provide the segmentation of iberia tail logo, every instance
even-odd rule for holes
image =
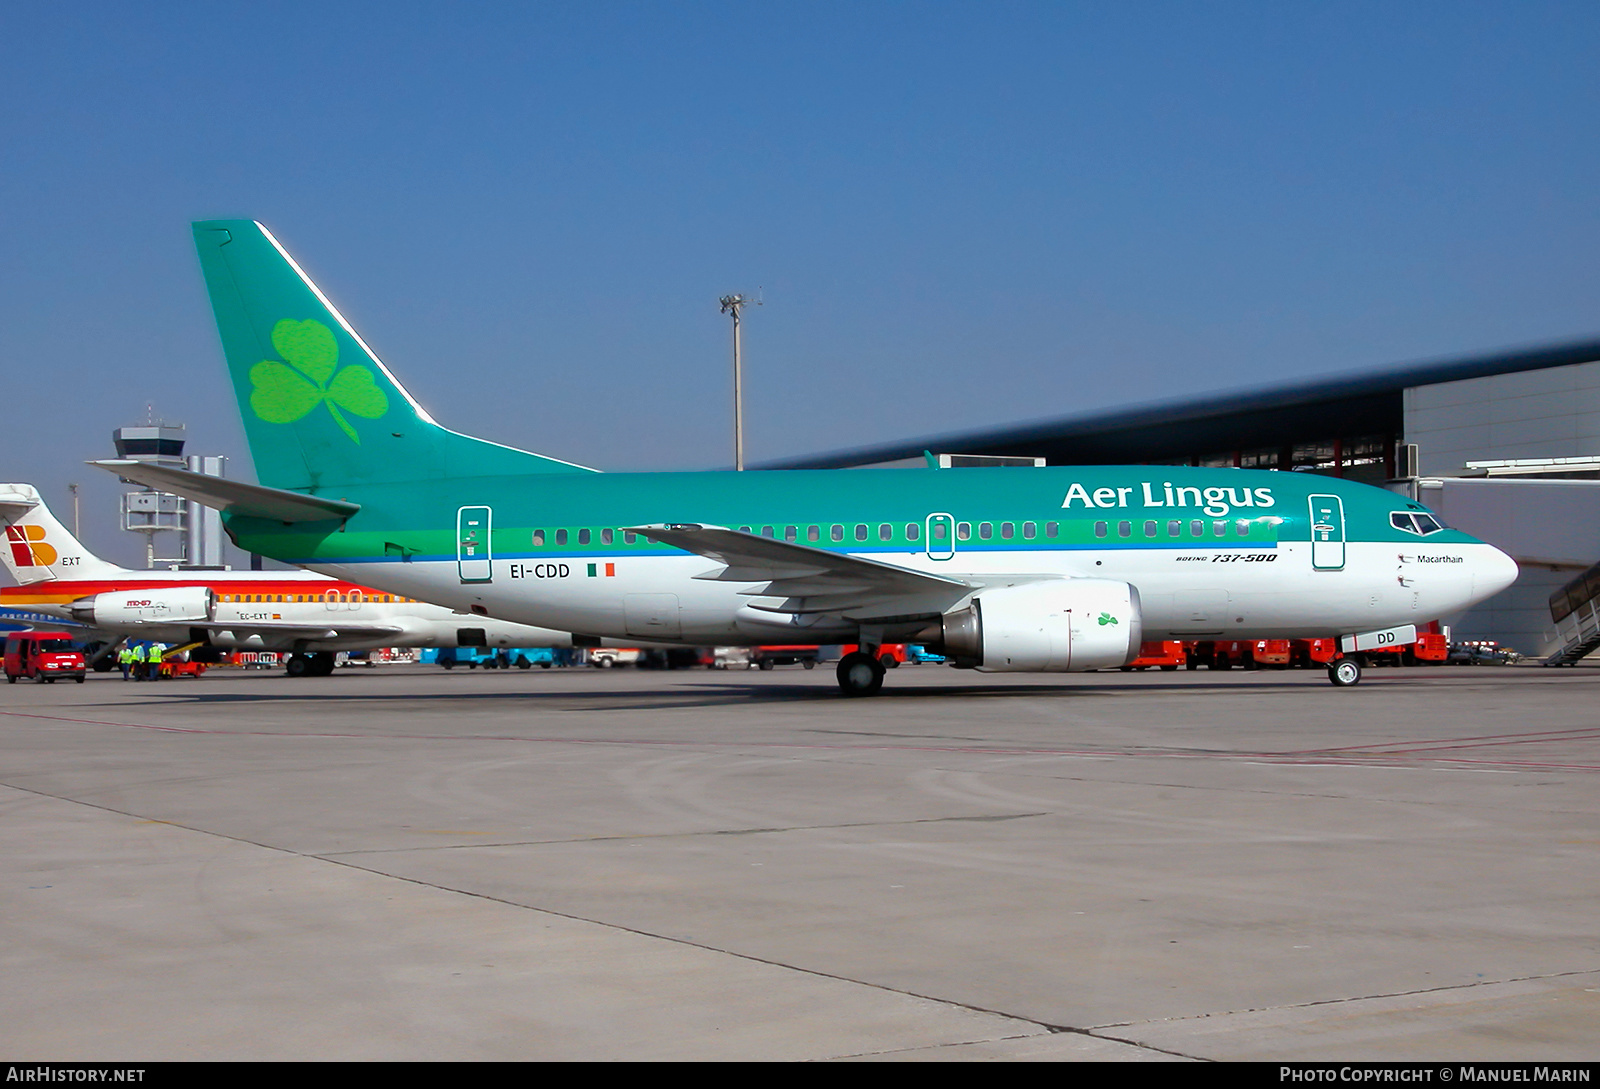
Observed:
[[[44,540],[46,534],[44,527],[29,525],[11,525],[6,527],[6,538],[12,554],[14,564],[18,567],[51,566],[58,560],[58,554],[55,548]]]

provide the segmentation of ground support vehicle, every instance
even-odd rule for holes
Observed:
[[[548,669],[556,662],[554,652],[549,648],[510,648],[444,647],[422,649],[417,660],[423,663],[434,663],[448,670],[459,665],[474,669],[480,666],[486,669],[513,668],[528,669],[535,665]]]
[[[1236,667],[1251,669],[1262,667],[1271,668],[1287,668],[1291,659],[1291,639],[1264,639],[1249,641],[1200,641],[1184,643],[1185,667],[1192,670],[1204,665],[1209,669],[1226,670]]]
[[[1448,652],[1448,663],[1455,665],[1506,665],[1520,660],[1522,656],[1515,651],[1501,646],[1496,641],[1488,640],[1458,642],[1451,645]]]
[[[1122,671],[1142,671],[1152,667],[1157,667],[1164,671],[1173,671],[1187,662],[1183,641],[1171,641],[1142,642],[1138,657],[1126,666],[1121,667]]]
[[[1325,668],[1340,655],[1337,639],[1333,638],[1291,639],[1290,664],[1291,668]]]
[[[909,660],[906,644],[892,644],[886,643],[879,646],[877,656],[878,661],[884,669],[892,669]],[[841,659],[855,653],[860,653],[861,649],[858,644],[845,644],[840,646],[840,655]]]
[[[905,648],[905,661],[915,664],[945,664],[948,660],[943,656],[929,651],[926,647],[915,644],[907,644]]]
[[[605,669],[637,664],[642,656],[642,651],[637,648],[600,647],[587,649],[587,664],[592,667]]]
[[[806,669],[813,669],[820,659],[820,647],[813,645],[780,645],[776,646],[761,646],[750,648],[750,660],[760,670],[771,670],[777,665],[800,664]],[[886,645],[881,651],[888,654],[892,648]],[[886,667],[891,663],[885,662]]]
[[[68,633],[59,631],[26,631],[8,634],[5,640],[4,667],[7,683],[14,683],[24,677],[46,684],[62,679],[70,679],[80,684],[84,682],[87,670],[86,659],[73,643]]]

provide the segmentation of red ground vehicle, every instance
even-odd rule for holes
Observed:
[[[73,644],[69,633],[56,631],[28,631],[7,635],[5,643],[4,666],[7,682],[14,683],[21,677],[29,677],[38,682],[53,683],[59,679],[71,679],[80,684],[84,682],[87,668],[84,656]]]
[[[908,660],[906,645],[902,644],[887,644],[881,644],[878,650],[879,661],[885,669],[896,668]],[[847,644],[840,647],[841,656],[859,651],[860,647],[854,644]]]
[[[1186,656],[1183,643],[1179,641],[1142,642],[1139,656],[1126,666],[1121,667],[1122,671],[1143,670],[1152,667],[1158,667],[1165,671],[1173,671],[1186,662]]]
[[[1291,665],[1296,668],[1326,667],[1334,658],[1339,657],[1338,640],[1333,638],[1316,638],[1291,640]]]
[[[1188,669],[1197,669],[1201,664],[1213,669],[1227,670],[1236,667],[1251,669],[1260,667],[1273,668],[1287,668],[1291,660],[1291,641],[1282,639],[1236,641],[1202,641],[1185,643],[1185,663]]]

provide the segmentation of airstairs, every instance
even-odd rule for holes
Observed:
[[[1596,564],[1551,595],[1549,603],[1561,648],[1546,659],[1543,664],[1547,666],[1572,665],[1600,647],[1600,564]]]

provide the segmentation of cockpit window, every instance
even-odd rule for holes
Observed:
[[[1434,514],[1419,512],[1392,512],[1390,518],[1392,526],[1403,531],[1421,536],[1426,536],[1448,528]]]

